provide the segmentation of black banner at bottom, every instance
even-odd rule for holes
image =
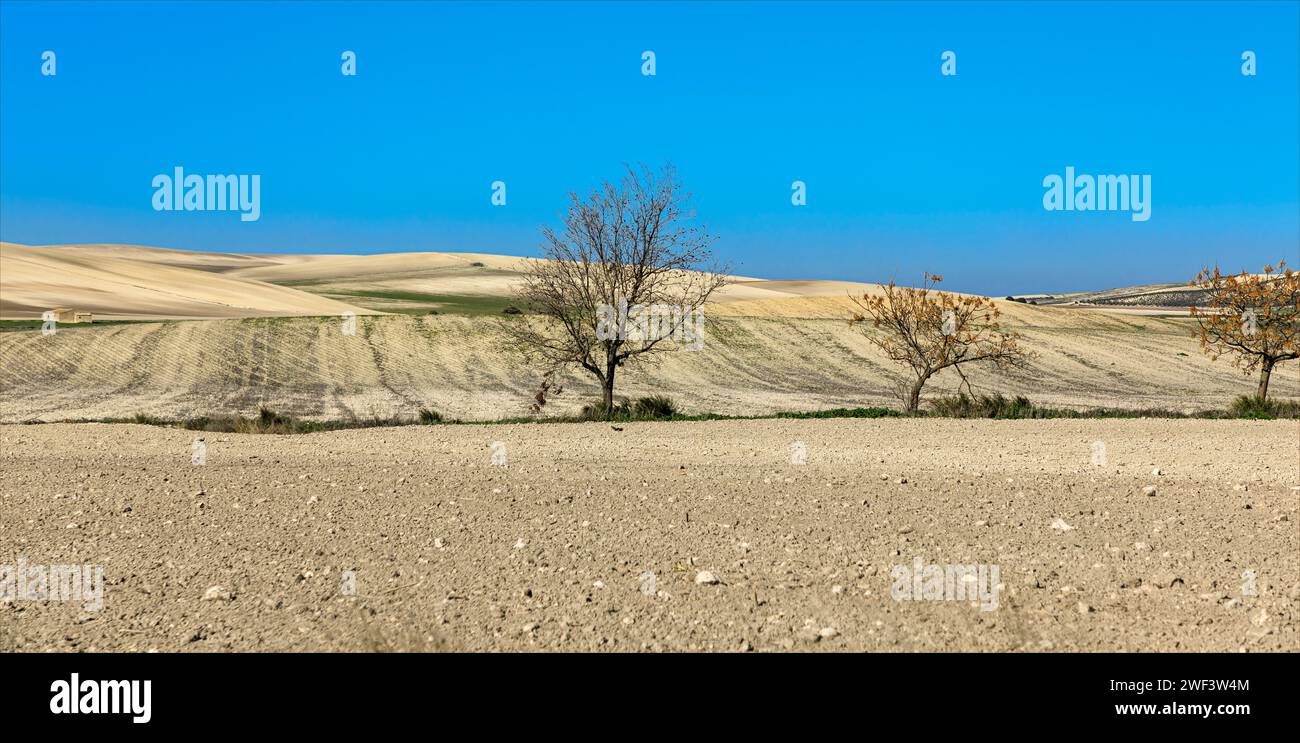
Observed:
[[[325,732],[366,731],[429,723],[433,716],[504,727],[547,723],[648,722],[661,715],[739,730],[786,720],[830,728],[866,714],[921,724],[926,729],[1010,730],[1026,725],[1051,725],[1039,731],[1102,727],[1276,724],[1295,719],[1295,658],[1283,655],[1100,654],[1084,655],[865,654],[855,655],[617,655],[103,654],[61,655],[12,654],[0,656],[0,685],[7,722],[34,725],[47,732],[116,728],[121,732],[193,732],[218,726],[229,732],[255,722],[258,731]]]

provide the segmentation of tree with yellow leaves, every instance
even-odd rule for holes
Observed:
[[[1190,313],[1198,322],[1196,335],[1203,350],[1215,360],[1224,355],[1232,355],[1235,363],[1247,374],[1260,370],[1256,399],[1265,403],[1271,375],[1276,365],[1283,361],[1300,358],[1300,275],[1280,261],[1277,267],[1265,266],[1262,274],[1241,273],[1236,275],[1224,275],[1217,267],[1203,269],[1190,284],[1204,290],[1208,296],[1206,307],[1191,306]]]
[[[915,379],[905,387],[903,397],[908,413],[919,409],[921,391],[928,380],[943,369],[954,368],[969,392],[970,384],[961,365],[988,362],[1000,368],[1023,367],[1032,355],[1021,346],[1019,333],[1003,331],[999,322],[1000,312],[991,299],[970,295],[959,295],[934,289],[943,277],[926,273],[921,287],[899,287],[893,281],[881,286],[883,296],[868,295],[850,298],[862,312],[853,314],[849,324],[870,323],[867,339],[883,351],[890,359],[911,368]]]

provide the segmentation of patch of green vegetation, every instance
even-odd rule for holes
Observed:
[[[219,433],[271,434],[299,434],[350,429],[415,425],[429,425],[442,422],[442,416],[436,411],[429,408],[421,408],[415,418],[396,416],[386,418],[378,416],[321,421],[306,420],[278,413],[263,406],[256,417],[230,416],[201,416],[184,419],[167,419],[145,414],[137,414],[129,418],[111,418],[92,420],[64,421],[70,422],[129,423]]]
[[[580,420],[597,421],[611,420],[616,421],[624,421],[673,420],[681,418],[675,402],[669,397],[662,395],[655,395],[640,398],[633,402],[625,399],[614,403],[612,414],[607,415],[607,408],[603,401],[585,405],[578,417]]]
[[[1155,408],[1136,409],[1096,408],[1081,410],[1038,406],[1023,396],[1008,398],[1000,394],[991,396],[983,395],[969,397],[963,393],[955,396],[943,397],[933,400],[927,409],[919,414],[935,417],[999,419],[1040,419],[1179,418],[1213,419],[1251,417],[1238,414],[1234,411],[1203,410],[1188,413]]]
[[[803,412],[785,412],[777,413],[775,417],[779,418],[800,419],[853,418],[862,418],[905,417],[904,412],[882,407],[870,407],[866,408],[839,408],[819,411]]]
[[[1046,409],[1037,409],[1025,396],[1017,396],[1011,400],[1000,394],[993,396],[982,395],[972,398],[963,393],[955,396],[943,397],[933,400],[927,412],[938,417],[969,418],[1023,418],[1046,417]]]
[[[43,323],[43,320],[0,320],[0,332],[30,330],[34,329],[39,331]]]
[[[681,422],[782,419],[831,419],[846,418],[867,419],[916,417],[1014,420],[1021,419],[1126,419],[1149,418],[1191,419],[1249,419],[1300,418],[1300,401],[1268,401],[1262,409],[1254,398],[1241,397],[1227,410],[1205,410],[1187,413],[1158,409],[1095,408],[1082,410],[1038,406],[1022,396],[1007,398],[1001,395],[969,397],[960,395],[936,399],[926,410],[910,415],[902,411],[884,407],[842,408],[817,411],[788,411],[765,415],[682,414],[671,399],[660,395],[616,402],[613,423],[662,421]],[[488,425],[542,423],[555,424],[605,421],[603,404],[598,402],[584,407],[578,415],[547,417],[520,416],[491,420],[468,421],[444,418],[436,409],[420,408],[414,416],[358,417],[321,421],[304,420],[262,408],[257,417],[225,416],[167,419],[141,414],[126,418],[74,419],[58,421],[64,423],[131,423],[209,432],[263,434],[297,434],[366,428],[418,425]],[[40,424],[46,421],[32,420],[24,423]]]
[[[163,320],[97,320],[92,323],[58,323],[57,332],[70,329],[92,328],[100,326],[147,323],[174,322]],[[24,319],[20,320],[0,320],[0,332],[9,332],[29,330],[41,330],[44,321],[40,319]]]
[[[1229,411],[1233,417],[1253,419],[1300,418],[1300,401],[1288,400],[1262,400],[1255,396],[1240,396],[1233,401]]]
[[[671,398],[664,395],[654,395],[640,398],[633,404],[633,413],[646,418],[671,418],[679,412],[675,402]]]

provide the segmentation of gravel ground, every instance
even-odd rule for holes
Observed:
[[[206,464],[192,463],[194,432],[129,425],[0,425],[0,566],[103,565],[102,609],[87,611],[82,600],[39,601],[11,594],[0,606],[0,651],[542,650],[877,651],[1300,651],[1300,425],[1295,421],[1118,420],[978,421],[897,419],[893,420],[780,420],[673,423],[432,426],[281,436],[205,434]],[[910,575],[921,566],[976,565],[973,593],[955,597],[923,567],[919,593]]]

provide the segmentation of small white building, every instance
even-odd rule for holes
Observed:
[[[93,323],[93,314],[89,312],[76,311],[71,308],[62,307],[50,310],[55,321],[59,323]]]

